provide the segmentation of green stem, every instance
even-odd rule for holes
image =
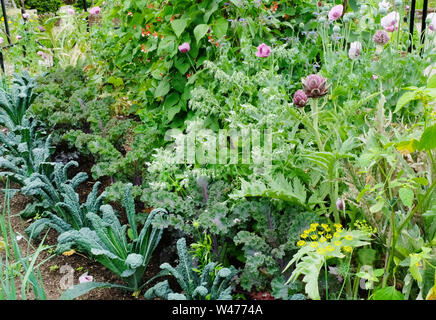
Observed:
[[[328,274],[326,260],[324,257],[325,274],[325,278],[326,290],[326,300],[330,300],[328,298]]]
[[[388,278],[390,274],[390,267],[392,263],[394,255],[394,251],[396,243],[397,238],[398,230],[396,230],[395,221],[395,215],[393,205],[391,207],[391,236],[388,255],[389,253],[388,261],[386,267],[385,274],[384,274],[382,287],[384,288],[386,286]]]
[[[320,137],[319,130],[319,116],[318,99],[316,98],[311,100],[313,101],[312,105],[312,111],[313,129],[314,133],[316,141],[317,141],[318,147],[320,151],[324,151],[324,148]]]

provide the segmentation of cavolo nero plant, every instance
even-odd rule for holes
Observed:
[[[172,267],[168,262],[161,265],[162,272],[157,276],[167,275],[169,274],[173,276],[182,290],[182,293],[177,293],[172,290],[169,284],[168,280],[159,283],[148,290],[145,294],[145,299],[152,299],[156,297],[162,298],[166,300],[232,300],[232,288],[230,284],[231,280],[238,273],[234,267],[226,268],[221,268],[218,272],[216,269],[216,263],[212,262],[206,265],[200,274],[196,272],[187,248],[185,238],[182,238],[177,241],[177,247],[179,259],[179,263],[176,267]]]
[[[71,299],[99,287],[116,287],[131,291],[138,295],[145,284],[142,280],[152,255],[162,237],[163,229],[152,227],[152,222],[156,214],[166,210],[162,209],[154,209],[148,216],[140,232],[135,220],[136,215],[134,201],[131,192],[131,184],[126,187],[123,199],[123,205],[126,210],[129,225],[122,226],[113,208],[109,205],[100,206],[102,217],[92,212],[87,213],[86,217],[90,222],[90,226],[75,230],[71,230],[61,234],[58,239],[58,252],[62,253],[68,251],[73,247],[80,251],[85,252],[120,277],[125,282],[124,286],[107,283],[90,283],[80,284],[64,293],[63,299]]]
[[[28,109],[35,99],[37,95],[33,92],[36,85],[36,81],[26,71],[21,74],[15,74],[12,86],[9,88],[3,78],[2,85],[0,88],[0,124],[12,131],[17,126],[21,125]]]
[[[42,213],[43,218],[37,219],[26,229],[26,233],[32,238],[36,238],[40,236],[41,232],[46,228],[51,227],[61,234],[71,230],[79,230],[82,228],[91,226],[91,221],[88,216],[88,213],[98,213],[101,204],[105,196],[105,191],[98,196],[98,188],[101,183],[97,182],[94,184],[92,192],[88,195],[86,202],[80,204],[79,199],[79,195],[74,191],[76,181],[72,180],[69,184],[62,183],[57,187],[60,189],[55,189],[51,183],[42,176],[46,183],[40,180],[35,182],[33,190],[37,190],[38,194],[42,196],[46,202],[41,203],[49,208]],[[50,203],[49,198],[51,196],[58,198],[57,202]],[[33,194],[27,189],[23,188],[24,191]],[[53,210],[53,213],[47,210]]]

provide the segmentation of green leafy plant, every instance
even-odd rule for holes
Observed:
[[[115,286],[138,293],[145,284],[142,283],[142,279],[149,263],[152,253],[156,248],[161,238],[163,230],[152,227],[152,221],[157,213],[165,210],[161,209],[155,209],[149,214],[145,223],[140,232],[138,232],[135,217],[134,201],[131,195],[131,185],[128,185],[125,191],[123,199],[123,205],[127,213],[127,217],[131,232],[127,231],[128,225],[121,226],[120,222],[111,206],[107,205],[101,206],[102,217],[92,212],[87,213],[86,217],[90,222],[90,227],[85,227],[78,230],[72,230],[62,233],[58,239],[58,252],[61,253],[69,250],[74,246],[79,250],[87,253],[117,275],[121,277],[127,286]],[[64,293],[63,298],[71,299],[87,292],[92,289],[92,286],[98,287],[104,285],[110,286],[110,284],[95,283],[82,286],[79,285]]]
[[[74,189],[75,186],[74,181],[69,184],[59,184],[59,190],[60,194],[58,195],[58,190],[53,188],[51,184],[43,183],[40,179],[28,187],[38,188],[39,195],[46,196],[48,200],[50,196],[56,197],[60,197],[57,203],[54,198],[48,201],[49,205],[49,209],[53,210],[50,205],[54,206],[54,214],[45,210],[43,218],[35,220],[25,231],[32,238],[38,238],[43,230],[49,226],[61,234],[71,230],[79,230],[82,228],[91,226],[92,222],[89,220],[88,213],[98,213],[101,203],[105,196],[104,192],[98,196],[98,189],[100,182],[95,183],[92,191],[88,196],[86,202],[80,204],[79,200],[79,196]],[[24,189],[31,194],[28,189]],[[37,182],[41,185],[36,186]],[[50,201],[54,201],[53,205]],[[48,192],[44,193],[46,189]]]
[[[49,260],[52,256],[39,263],[42,252],[51,248],[51,246],[44,246],[45,236],[37,248],[31,247],[29,241],[25,253],[17,241],[17,234],[13,229],[10,218],[10,194],[8,186],[10,182],[7,182],[2,212],[0,216],[0,300],[15,300],[19,299],[24,300],[30,299],[43,300],[47,299],[40,271],[40,267]],[[20,272],[14,272],[14,266],[19,266]],[[20,288],[16,279],[18,276],[20,283]]]
[[[145,294],[145,299],[152,299],[156,297],[162,298],[168,300],[232,300],[230,282],[236,274],[236,270],[233,267],[229,268],[222,268],[216,273],[216,264],[212,262],[206,265],[200,274],[194,271],[194,267],[192,263],[192,257],[189,255],[185,239],[182,238],[177,241],[177,247],[179,259],[179,263],[176,267],[172,267],[168,262],[161,265],[162,272],[157,276],[170,274],[174,277],[182,289],[182,293],[176,293],[171,289],[167,280],[159,283],[148,290]]]
[[[25,114],[36,97],[34,90],[36,83],[35,79],[30,76],[26,71],[21,74],[15,74],[12,86],[9,88],[3,84],[0,88],[0,124],[1,124],[10,130],[13,130],[17,126],[21,125]]]
[[[304,275],[303,280],[305,284],[305,292],[312,300],[319,300],[320,296],[318,286],[318,280],[321,269],[324,265],[327,282],[327,260],[334,258],[344,259],[347,256],[342,251],[346,252],[347,254],[352,253],[353,249],[359,247],[370,244],[368,234],[359,230],[343,230],[341,224],[335,224],[334,230],[326,224],[321,224],[315,223],[301,235],[302,240],[297,243],[301,248],[293,257],[284,270],[285,272],[293,263],[297,264],[287,282],[295,281],[300,275]],[[326,283],[326,299],[328,299],[328,286]]]

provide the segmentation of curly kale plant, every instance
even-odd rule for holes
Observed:
[[[216,268],[216,264],[212,262],[205,266],[201,274],[199,274],[193,270],[192,258],[188,253],[185,238],[180,238],[177,243],[179,262],[178,266],[172,267],[168,262],[161,265],[162,272],[157,276],[170,274],[174,276],[184,293],[176,293],[171,289],[167,280],[157,284],[145,292],[145,298],[150,299],[157,297],[169,300],[232,300],[230,281],[237,273],[234,267],[221,269],[215,274]]]
[[[22,75],[15,74],[11,88],[8,88],[4,83],[0,90],[0,124],[12,131],[17,126],[21,125],[26,112],[37,96],[33,91],[36,85],[35,80],[25,71]]]
[[[71,230],[60,235],[58,239],[58,253],[67,251],[74,247],[81,251],[85,252],[92,256],[99,262],[119,276],[124,280],[126,285],[121,288],[132,291],[138,292],[143,288],[142,279],[150,260],[153,252],[156,248],[161,238],[163,230],[152,227],[152,222],[155,216],[158,212],[165,211],[162,209],[156,209],[151,212],[140,232],[138,232],[135,217],[134,201],[131,195],[131,189],[132,185],[128,185],[125,191],[123,199],[123,204],[127,213],[127,217],[131,232],[128,232],[126,224],[122,226],[113,209],[110,205],[105,205],[101,206],[102,217],[90,211],[86,216],[92,225],[78,230]],[[92,285],[86,284],[77,286],[66,292],[63,298],[73,298],[99,286],[116,286],[111,284],[93,283]]]

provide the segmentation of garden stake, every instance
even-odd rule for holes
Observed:
[[[6,9],[5,5],[4,0],[0,0],[1,2],[2,9],[4,21],[6,34],[8,41],[8,42],[11,46],[11,42],[9,29],[7,17]]]
[[[83,0],[84,11],[87,12],[88,8],[87,7],[87,0]],[[89,19],[87,16],[86,21],[87,19],[87,30],[89,33]]]
[[[421,30],[421,44],[424,45],[425,39],[426,20],[427,16],[428,8],[428,0],[424,0],[423,7],[422,19]],[[420,52],[422,55],[423,47],[421,47],[421,52]]]

